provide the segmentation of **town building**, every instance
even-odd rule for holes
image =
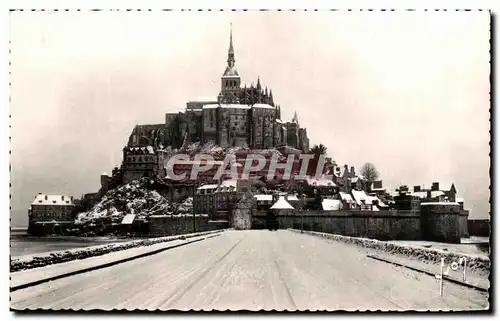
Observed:
[[[195,213],[213,215],[221,211],[225,212],[230,210],[230,206],[236,202],[237,198],[237,186],[238,182],[235,180],[227,180],[222,182],[219,184],[208,184],[200,186],[196,190],[193,201]]]
[[[121,169],[122,173],[122,183],[125,184],[133,180],[139,179],[143,177],[156,177],[159,170],[158,156],[153,147],[152,146],[140,147],[127,147],[129,146],[123,148],[123,160]]]
[[[29,221],[28,234],[60,233],[62,229],[71,225],[74,221],[73,214],[74,204],[72,196],[58,195],[48,195],[39,193],[32,202],[28,212]]]

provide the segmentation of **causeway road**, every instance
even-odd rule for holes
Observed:
[[[110,310],[114,309],[185,310],[255,310],[322,311],[344,310],[348,311],[439,310],[483,310],[488,308],[488,294],[456,284],[445,282],[443,296],[439,296],[439,281],[428,275],[368,258],[369,250],[309,235],[288,231],[249,230],[245,231],[227,231],[216,237],[112,266],[59,279],[11,292],[11,307],[16,310],[27,309],[39,309]]]

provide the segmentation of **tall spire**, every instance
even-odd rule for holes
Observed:
[[[295,111],[294,115],[291,121],[293,123],[299,124],[297,123],[299,123],[298,118],[297,111]]]
[[[228,61],[228,66],[232,68],[233,67],[235,63],[234,52],[233,44],[232,31],[232,23],[230,23],[230,43],[228,53],[228,58],[227,63]]]

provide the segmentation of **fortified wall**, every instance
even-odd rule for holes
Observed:
[[[440,203],[423,203],[420,211],[402,210],[360,211],[353,210],[345,211],[320,211],[286,210],[276,213],[280,229],[291,228],[356,237],[361,237],[382,240],[425,240],[452,243],[459,243],[461,237],[468,237],[467,224],[468,211],[460,210],[459,205],[455,203],[446,204]],[[266,219],[267,211],[263,210],[253,211],[252,222],[252,229],[266,228]]]
[[[148,218],[148,227],[150,235],[164,236],[179,235],[221,229],[228,227],[215,222],[211,222],[208,215],[202,215],[198,214],[195,216],[188,214],[182,214],[180,215],[153,215]]]

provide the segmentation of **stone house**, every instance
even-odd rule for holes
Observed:
[[[199,214],[206,214],[213,215],[217,212],[230,210],[232,204],[235,204],[237,197],[237,180],[228,180],[222,182],[219,184],[208,184],[198,187],[195,193],[193,203],[195,212]]]
[[[145,147],[127,147],[123,148],[123,160],[121,169],[123,177],[122,183],[126,184],[131,181],[140,179],[144,177],[156,177],[158,173],[158,158],[152,146],[147,146]]]
[[[33,233],[40,232],[43,230],[48,233],[58,233],[64,228],[74,223],[73,211],[74,207],[73,196],[57,195],[48,195],[39,193],[32,202],[28,212],[29,222],[28,233]]]

